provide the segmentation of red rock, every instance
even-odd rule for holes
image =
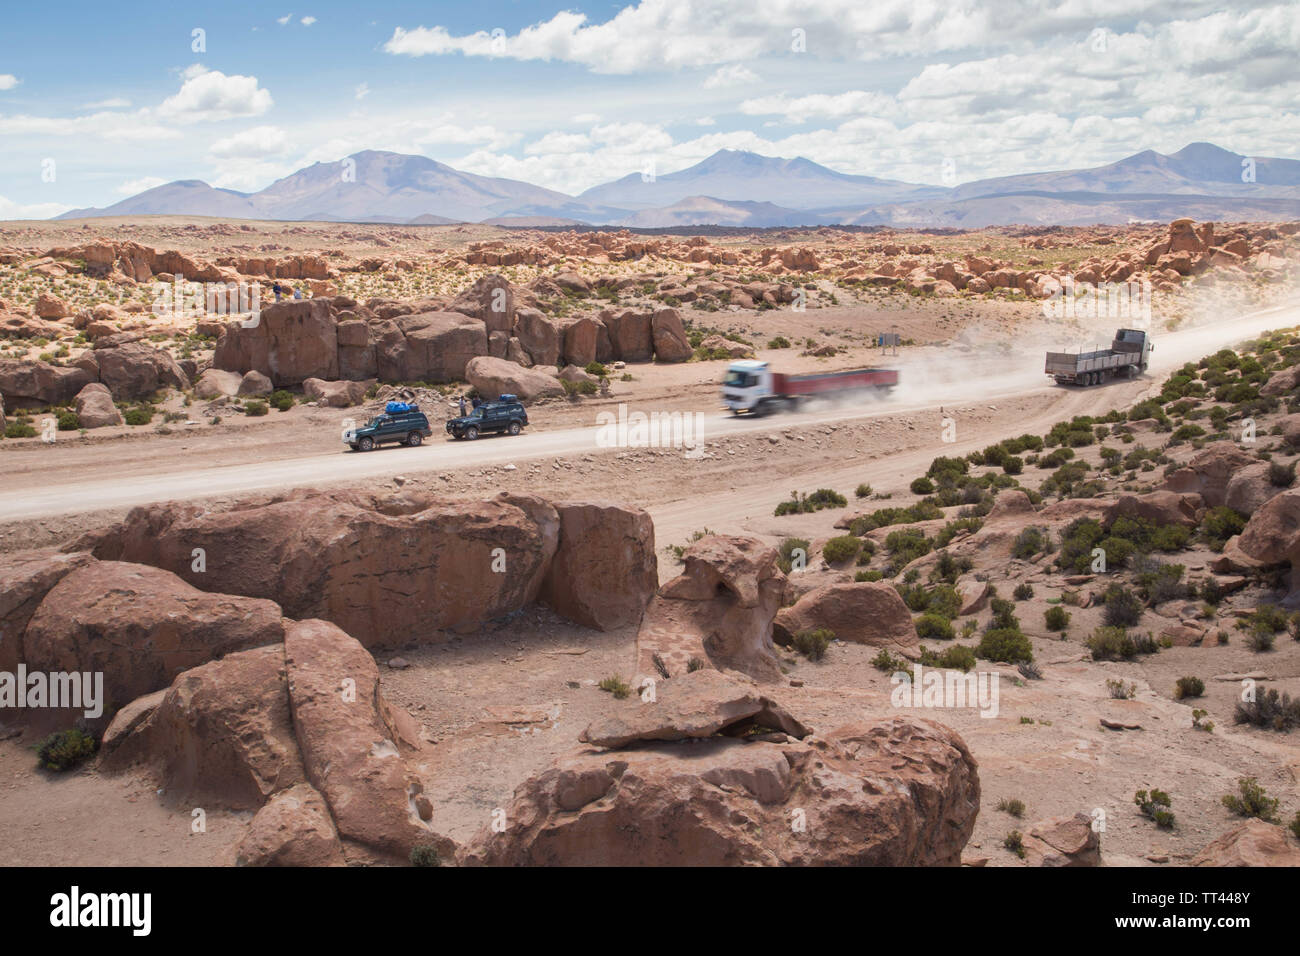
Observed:
[[[1193,867],[1259,867],[1278,866],[1293,867],[1300,866],[1300,848],[1288,836],[1284,828],[1257,819],[1253,819],[1223,834],[1209,844],[1188,863]]]
[[[791,607],[781,609],[775,620],[774,638],[787,646],[801,630],[829,628],[839,640],[894,650],[911,659],[919,658],[919,644],[911,613],[894,587],[886,582],[859,582],[823,586],[807,592]]]
[[[67,574],[92,562],[92,556],[84,552],[64,553],[50,549],[36,549],[10,552],[0,556],[0,672],[13,673],[22,656],[22,642],[28,623],[47,593]]]
[[[1030,827],[1023,840],[1026,863],[1031,866],[1054,867],[1079,867],[1100,865],[1100,835],[1092,826],[1091,818],[1082,812],[1069,816],[1057,817],[1036,823]]]
[[[532,401],[539,398],[560,396],[564,394],[564,390],[555,374],[541,369],[527,369],[512,362],[487,356],[480,356],[470,360],[465,369],[465,378],[481,396],[487,399],[494,399],[503,394],[515,394],[522,401]]]
[[[211,366],[219,369],[244,373],[253,370],[259,371],[279,386],[300,384],[309,377],[333,380],[339,378],[336,321],[325,298],[275,303],[262,310],[255,325],[247,327],[240,323],[228,323],[216,346]]]
[[[292,867],[341,866],[345,864],[337,832],[324,799],[310,784],[303,783],[276,793],[257,813],[236,850],[236,866],[285,866]]]
[[[658,581],[653,522],[644,510],[603,502],[557,502],[560,541],[542,584],[540,597],[561,615],[580,624],[604,631],[638,623],[656,590]]]
[[[114,403],[112,394],[107,386],[96,382],[92,382],[83,387],[77,395],[75,402],[75,409],[80,427],[87,429],[120,425],[124,423],[123,416]]]

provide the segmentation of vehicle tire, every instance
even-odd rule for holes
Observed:
[[[366,435],[359,440],[357,446],[359,450],[365,452],[373,450],[374,446],[374,439]]]
[[[511,421],[507,429],[509,435],[514,436],[520,435],[521,427],[517,421]]]
[[[409,433],[406,440],[406,444],[411,447],[416,447],[421,445],[422,441],[422,435],[418,432],[414,431]]]
[[[476,440],[479,436],[479,429],[475,426],[469,426],[464,433],[464,437],[468,440]]]

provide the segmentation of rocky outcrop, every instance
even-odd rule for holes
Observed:
[[[1194,867],[1267,867],[1278,866],[1293,867],[1300,866],[1300,848],[1294,840],[1289,839],[1285,828],[1256,819],[1252,819],[1220,836],[1205,847],[1187,865]]]
[[[1144,520],[1155,526],[1180,525],[1190,528],[1195,528],[1204,512],[1204,504],[1199,494],[1168,491],[1157,491],[1146,494],[1138,495],[1125,494],[1106,510],[1103,524],[1109,527],[1118,517],[1129,517]]]
[[[1242,532],[1235,540],[1235,550],[1239,550],[1250,561],[1263,566],[1289,563],[1294,571],[1300,561],[1300,488],[1292,488],[1274,496],[1251,516]],[[1287,603],[1293,606],[1300,601],[1300,588],[1293,587],[1292,593],[1288,596]],[[1226,557],[1233,542],[1224,548]]]
[[[303,382],[304,396],[310,401],[315,401],[319,406],[341,408],[351,407],[361,404],[365,399],[368,383],[360,381],[339,381],[329,382],[313,378]]]
[[[683,555],[685,567],[681,575],[663,585],[649,603],[637,636],[638,674],[656,674],[654,659],[656,654],[674,676],[685,673],[693,661],[722,670],[736,670],[760,680],[773,681],[781,677],[772,638],[773,625],[787,581],[776,563],[776,550],[754,539],[734,536],[709,535],[692,544]]]
[[[273,601],[204,592],[166,571],[133,563],[96,561],[66,573],[46,595],[27,624],[21,655],[31,670],[103,672],[104,712],[98,726],[105,725],[113,711],[138,697],[167,686],[181,672],[231,652],[283,640],[281,610]]]
[[[651,325],[654,357],[662,362],[680,362],[687,361],[693,353],[679,313],[674,309],[661,309],[653,314]]]
[[[277,866],[296,867],[339,866],[345,863],[338,835],[324,798],[306,782],[278,792],[258,811],[236,850],[235,864],[241,866]]]
[[[1091,818],[1082,812],[1069,816],[1056,817],[1032,824],[1023,838],[1026,863],[1031,866],[1052,867],[1084,867],[1100,865],[1100,834],[1093,828]]]
[[[1206,508],[1220,507],[1226,503],[1227,488],[1232,478],[1239,470],[1255,463],[1256,459],[1234,442],[1222,441],[1209,444],[1190,459],[1185,467],[1175,470],[1166,480],[1163,486],[1164,490],[1176,493],[1200,495]]]
[[[44,362],[0,358],[0,397],[7,409],[29,408],[57,404],[69,404],[83,388],[97,379],[96,371],[74,366],[57,366]]]
[[[956,732],[927,720],[895,719],[870,725],[854,724],[798,742],[783,734],[754,742],[720,735],[686,742],[636,743],[631,749],[577,752],[520,785],[505,815],[513,824],[503,834],[484,829],[468,847],[462,861],[473,865],[644,866],[802,865],[957,866],[980,806],[977,764]]]
[[[531,401],[539,398],[561,396],[565,391],[555,374],[538,368],[534,369],[526,368],[504,359],[481,356],[471,359],[466,365],[464,377],[482,397],[491,400],[503,394],[514,394],[522,401]]]
[[[242,373],[256,370],[269,377],[276,386],[299,385],[308,378],[335,379],[339,378],[337,322],[325,298],[275,303],[262,310],[255,322],[227,324],[215,347],[212,368]]]
[[[190,384],[187,376],[170,353],[137,341],[101,349],[97,347],[92,354],[97,365],[99,381],[109,389],[115,399],[124,401],[145,398],[164,388],[187,389]]]
[[[64,553],[53,549],[35,549],[11,552],[0,558],[0,672],[13,673],[18,662],[23,659],[22,642],[28,623],[47,594],[65,575],[92,562],[94,557],[85,552]]]
[[[838,639],[847,642],[887,648],[911,659],[919,658],[919,643],[911,613],[893,585],[882,582],[862,582],[826,585],[804,593],[793,606],[781,609],[774,621],[774,639],[789,646],[797,633],[806,630],[828,627]]]
[[[653,522],[643,510],[602,502],[556,502],[560,541],[541,587],[540,598],[567,619],[602,631],[638,623],[658,585]]]
[[[388,382],[428,381],[439,382],[465,380],[467,364],[474,358],[488,355],[487,330],[483,322],[454,312],[427,312],[400,316],[372,326],[371,335],[375,343],[375,370],[373,376]]]
[[[88,383],[77,395],[75,402],[75,410],[80,428],[91,429],[120,425],[124,423],[124,417],[114,403],[113,396],[107,386],[99,383]]]

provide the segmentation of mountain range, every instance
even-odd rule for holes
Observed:
[[[195,179],[161,185],[106,207],[71,210],[58,219],[164,214],[269,220],[437,224],[473,222],[526,226],[589,224],[651,228],[722,225],[756,228],[832,224],[976,228],[1005,224],[1082,225],[1179,218],[1271,220],[1300,218],[1300,160],[1249,158],[1208,143],[1193,143],[1169,155],[1146,149],[1106,166],[989,178],[949,188],[837,172],[804,158],[782,159],[727,148],[686,169],[660,176],[628,175],[572,196],[517,180],[469,174],[423,156],[368,150],[331,163],[314,163],[252,194],[214,187]]]

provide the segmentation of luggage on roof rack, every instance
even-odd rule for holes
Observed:
[[[387,403],[385,410],[387,414],[404,414],[409,412],[418,411],[418,403],[412,403],[392,401]]]
[[[516,394],[504,393],[499,395],[497,402],[515,402],[518,400]]]

